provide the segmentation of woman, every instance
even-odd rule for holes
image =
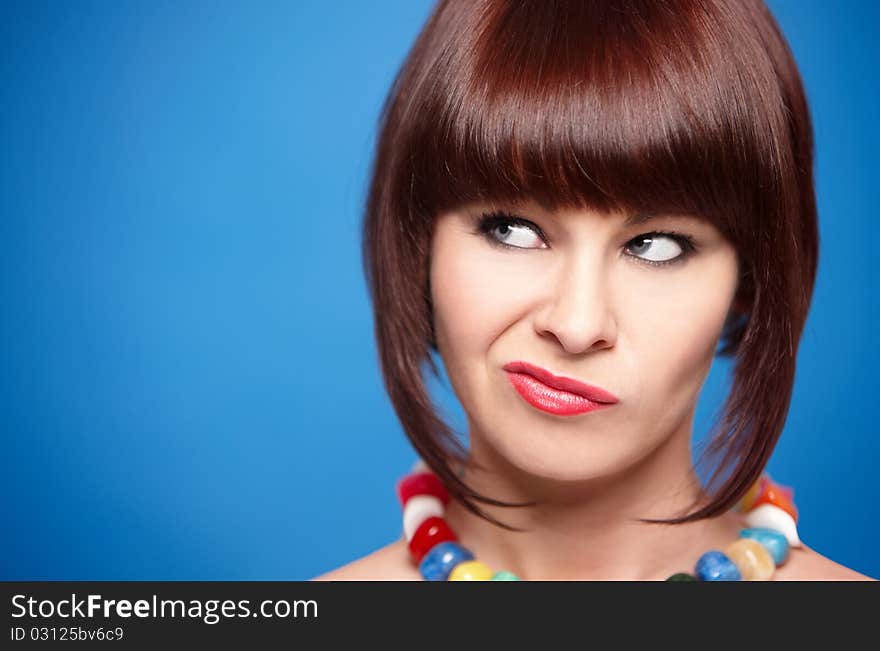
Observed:
[[[432,473],[398,487],[405,514],[403,538],[318,579],[452,579],[453,564],[438,575],[425,567],[430,549],[414,549],[414,537],[455,540],[485,568],[458,570],[459,578],[477,578],[488,567],[531,580],[658,580],[695,577],[708,550],[727,550],[744,529],[771,530],[787,548],[778,558],[764,542],[742,552],[775,561],[765,577],[777,580],[869,579],[812,551],[796,537],[797,512],[784,488],[761,476],[786,419],[795,373],[797,345],[807,316],[817,267],[818,229],[812,174],[812,131],[802,83],[790,52],[770,13],[760,0],[604,0],[600,2],[523,2],[452,0],[438,3],[398,75],[384,107],[365,220],[364,249],[383,373],[392,402],[411,442]],[[709,483],[702,486],[691,460],[692,423],[700,391],[716,354],[735,358],[730,394],[700,463],[713,463]],[[421,377],[425,365],[438,374],[430,351],[437,351],[467,416],[470,446],[466,449],[435,412]],[[785,522],[755,521],[744,501],[764,505]],[[747,571],[737,558],[724,557],[731,572]],[[705,580],[734,576],[709,570]]]

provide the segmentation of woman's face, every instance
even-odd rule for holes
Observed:
[[[691,423],[699,392],[712,363],[721,330],[736,291],[738,268],[736,251],[710,223],[690,217],[661,214],[643,222],[621,214],[607,215],[574,209],[550,214],[529,203],[514,207],[474,205],[438,216],[432,240],[430,278],[437,346],[454,389],[468,416],[472,445],[475,436],[517,468],[537,476],[562,480],[587,480],[626,470],[672,439],[690,444]],[[531,374],[504,370],[512,362],[525,362],[555,375],[573,379],[608,391],[618,402],[586,412],[593,403],[535,382]],[[684,238],[650,233],[655,231],[675,231]],[[482,219],[496,208],[502,209],[494,218]]]

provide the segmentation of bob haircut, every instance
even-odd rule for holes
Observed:
[[[510,507],[534,504],[501,502],[473,491],[452,468],[466,459],[466,449],[435,411],[421,374],[425,363],[438,378],[429,282],[430,246],[435,216],[474,201],[512,203],[531,199],[547,210],[574,207],[610,214],[615,211],[690,214],[712,223],[736,248],[741,271],[735,299],[723,327],[717,356],[734,357],[732,385],[704,456],[716,462],[707,486],[687,510],[696,510],[671,519],[641,521],[673,524],[713,517],[733,507],[760,476],[783,429],[793,388],[797,349],[810,304],[818,260],[818,230],[812,170],[813,148],[811,121],[802,83],[792,54],[774,18],[761,0],[618,0],[517,2],[500,0],[440,0],[397,74],[382,109],[363,223],[364,268],[375,314],[375,331],[384,383],[406,434],[421,457],[471,512],[510,530],[474,502]]]

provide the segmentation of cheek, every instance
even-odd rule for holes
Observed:
[[[526,311],[531,290],[529,285],[536,275],[527,273],[530,266],[503,258],[501,254],[483,249],[476,251],[466,245],[455,251],[445,248],[441,241],[435,247],[431,270],[431,294],[438,345],[453,357],[464,352],[473,353],[485,353],[497,337]]]
[[[530,290],[528,283],[534,283],[535,273],[530,277],[523,274],[522,262],[517,265],[499,257],[496,252],[483,249],[469,252],[466,245],[447,249],[440,247],[436,248],[430,273],[434,323],[437,347],[450,383],[465,411],[473,417],[483,412],[491,402],[485,398],[492,347],[508,330],[528,313]]]
[[[735,257],[723,256],[698,270],[694,269],[681,276],[681,282],[667,282],[649,291],[641,291],[631,302],[639,305],[638,318],[631,318],[629,331],[639,347],[639,363],[644,369],[642,376],[649,383],[659,383],[668,386],[666,393],[679,391],[683,398],[689,399],[698,392],[711,366],[722,328],[733,298],[737,274]]]

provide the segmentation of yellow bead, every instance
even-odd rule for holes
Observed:
[[[724,552],[734,563],[740,571],[743,580],[750,581],[764,581],[772,579],[776,567],[770,552],[760,543],[754,539],[740,538],[728,546]]]
[[[741,499],[738,505],[739,512],[748,512],[752,507],[755,501],[760,494],[765,484],[768,480],[767,474],[760,477],[751,487]]]
[[[491,569],[485,564],[479,561],[473,560],[468,561],[464,561],[456,565],[450,574],[448,580],[451,581],[488,581],[492,579],[493,573]]]

